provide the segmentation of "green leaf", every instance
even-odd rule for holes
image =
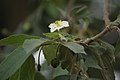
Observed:
[[[59,34],[60,39],[63,41],[68,41],[68,39],[64,36],[61,34]]]
[[[55,67],[55,70],[53,74],[54,76],[53,75],[54,78],[61,75],[67,75],[68,73],[69,72],[65,69],[64,71],[59,65],[56,69]]]
[[[11,76],[9,80],[34,80],[35,72],[35,64],[34,57],[32,55],[30,56],[29,57],[22,66],[15,74]]]
[[[11,76],[12,75],[18,70],[28,57],[32,54],[32,50],[33,50],[37,47],[44,43],[46,40],[42,38],[40,39],[35,39],[25,40],[24,45],[23,43],[23,47],[19,47],[16,49],[11,53],[10,54],[0,65],[0,80],[4,80]]]
[[[71,65],[71,61],[69,60],[65,60],[61,62],[61,65],[62,69],[66,69],[67,68]]]
[[[43,35],[47,36],[45,37],[54,38],[59,38],[59,33],[57,32],[53,32],[51,33],[44,33]]]
[[[10,54],[0,65],[0,80],[5,80],[16,72],[21,66],[28,57],[30,55],[26,54],[26,51],[21,47],[19,47],[16,49],[11,53]]]
[[[60,75],[62,76],[58,76],[53,79],[54,80],[70,80],[70,75]]]
[[[103,54],[106,50],[106,48],[102,46],[97,42],[93,42],[93,43],[89,45],[89,48],[93,49],[91,50],[97,53],[98,54]]]
[[[47,41],[46,39],[42,38],[38,39],[29,39],[25,40],[24,44],[23,42],[23,47],[27,53],[28,53],[38,47],[42,44]]]
[[[68,48],[75,53],[81,53],[86,54],[85,50],[84,52],[84,47],[82,45],[72,42],[66,42],[63,44],[62,45]]]
[[[20,76],[20,80],[34,80],[35,72],[35,63],[33,55],[29,56],[29,57],[22,66],[20,70],[21,75]]]
[[[23,46],[24,47],[19,47],[16,49],[11,53],[10,54],[0,65],[0,80],[4,80],[11,76],[12,75],[18,70],[28,57],[32,54],[32,50],[33,50],[40,45],[46,41],[45,39],[29,39],[31,40],[26,40]]]
[[[106,48],[106,52],[104,54],[110,55],[108,56],[111,57],[111,62],[112,60],[115,61],[115,53],[114,55],[115,50],[114,46],[113,46],[110,44],[106,42],[102,41],[101,42],[102,46]]]
[[[24,40],[29,39],[38,39],[40,37],[35,36],[31,36],[23,34],[16,34],[18,35],[13,35],[6,38],[0,40],[0,46],[6,46],[10,45],[15,46],[19,46],[23,44]]]
[[[44,75],[43,77],[43,74],[40,74],[43,72],[36,71],[35,76],[35,80],[47,80]],[[47,75],[47,77],[48,77],[48,76]]]
[[[10,78],[9,76],[9,80],[20,80],[20,69],[18,69]]]
[[[44,46],[43,48],[43,52],[45,56],[45,58],[48,64],[49,65],[52,59],[55,58],[57,53],[56,54],[58,46],[59,45],[47,45],[49,46]]]
[[[35,63],[33,55],[29,56],[29,57],[22,66],[20,70],[21,75],[20,76],[20,80],[34,80],[35,74]]]
[[[118,26],[120,23],[120,15],[118,15],[117,19],[111,23],[113,26]]]
[[[100,80],[102,79],[93,78],[88,79],[91,80]]]
[[[101,73],[104,74],[103,77],[105,76],[107,79],[108,80],[115,80],[114,68],[113,65],[114,63],[112,59],[111,60],[111,56],[109,56],[109,51],[106,51],[106,54],[103,54],[101,57],[104,64],[104,67],[108,69],[104,70],[105,71]]]
[[[97,60],[92,56],[89,55],[85,56],[85,63],[87,67],[91,67],[99,69],[103,69],[98,65]]]
[[[88,74],[90,75],[88,76],[95,77],[96,75],[96,78],[102,78],[100,79],[106,78],[106,80],[114,80],[114,76],[115,78],[114,73],[113,65],[114,57],[114,47],[111,45],[103,41],[99,41],[100,45],[101,46],[105,48],[107,50],[103,51],[103,54],[99,54],[96,50],[93,50],[91,49],[92,52],[89,51],[88,54],[89,52],[94,56],[95,56],[96,59],[99,65],[101,66],[102,70],[99,69],[99,70],[95,68],[94,67],[93,70],[90,70],[91,68],[87,69],[89,70],[91,71],[87,71],[90,72]],[[107,69],[104,69],[105,68]]]
[[[115,50],[115,55],[116,55],[120,54],[120,40],[119,40],[116,45]]]
[[[103,76],[102,70],[96,68],[90,67],[89,67],[87,71],[87,73],[90,79],[91,80],[104,80],[102,74]],[[96,79],[93,79],[94,77]],[[91,79],[91,78],[92,78],[92,79]]]

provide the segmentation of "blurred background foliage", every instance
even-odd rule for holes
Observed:
[[[68,20],[72,26],[71,27],[69,30],[64,30],[67,32],[71,34],[79,36],[84,39],[84,38],[92,36],[103,30],[104,26],[103,13],[103,0],[0,0],[0,39],[9,36],[13,34],[20,34],[18,33],[33,35],[42,36],[43,38],[43,33],[49,32],[49,30],[48,25],[56,20]],[[114,21],[120,13],[120,4],[119,6],[120,0],[110,0],[109,9],[110,15],[109,17],[111,21]],[[115,45],[118,39],[118,35],[116,31],[112,31],[112,32],[105,35],[102,39],[113,45]],[[14,47],[6,47],[2,46],[1,48],[0,46],[0,62],[2,61],[7,54],[6,54],[14,49]],[[119,69],[120,64],[119,59],[120,61],[120,55],[118,55],[116,59],[115,68],[116,70],[120,71],[120,67]],[[72,25],[72,23],[74,23],[77,25]],[[42,75],[40,76],[43,76],[43,80],[44,80],[44,76]],[[36,74],[37,74],[41,75],[37,72]],[[48,68],[47,68],[48,70],[50,69]]]

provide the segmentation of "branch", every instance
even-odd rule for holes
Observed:
[[[104,16],[105,26],[108,27],[106,26],[110,24],[109,13],[109,0],[104,0],[104,7],[103,11],[104,9],[103,13],[104,11]]]
[[[117,30],[120,37],[120,29],[116,26],[112,25],[109,18],[109,0],[104,0],[104,14],[105,26],[106,26],[104,30],[98,34],[93,37],[87,39],[83,42],[81,43],[88,44],[102,37],[107,33],[112,31],[113,30]],[[114,24],[119,23],[119,16],[118,19],[113,22]]]
[[[88,44],[102,37],[107,33],[110,32],[107,27],[103,30],[103,31],[93,37],[89,38],[84,41],[85,44]],[[116,26],[111,26],[111,32],[113,30],[117,30],[120,35],[120,29]]]
[[[69,0],[68,4],[66,8],[64,17],[67,18],[70,16],[71,10],[74,4],[75,0]]]

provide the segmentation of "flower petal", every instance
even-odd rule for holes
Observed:
[[[62,25],[60,26],[59,27],[58,25],[57,30],[59,30],[63,28],[65,27]]]
[[[53,32],[57,30],[58,29],[54,27],[50,29],[50,32]]]
[[[57,30],[59,31],[61,29],[65,27],[69,27],[69,25],[68,21],[56,21],[55,23],[51,23],[48,27],[50,28],[50,32],[53,32]]]
[[[69,27],[68,21],[62,21],[62,26],[67,27]]]
[[[57,26],[53,23],[52,23],[47,27],[52,28]]]

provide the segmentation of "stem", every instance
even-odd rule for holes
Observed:
[[[56,58],[58,54],[57,53],[58,53],[60,48],[60,44],[58,44],[56,52],[56,56]]]
[[[40,49],[38,56],[38,65],[37,66],[39,72],[41,68],[40,61],[40,54],[42,49]]]
[[[41,48],[38,55],[38,65],[40,65],[40,56],[42,48]]]

